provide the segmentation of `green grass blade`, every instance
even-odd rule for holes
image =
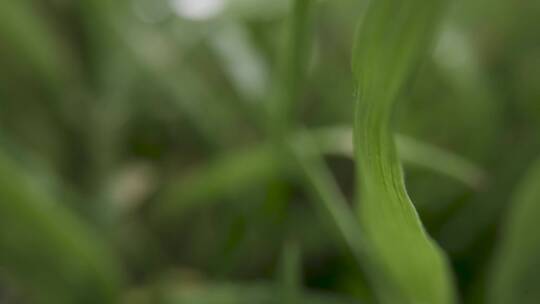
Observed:
[[[321,203],[323,208],[329,215],[346,244],[354,256],[360,260],[365,256],[366,247],[359,235],[359,226],[346,200],[333,177],[324,163],[315,141],[307,135],[305,133],[300,140],[296,140],[290,145],[297,162],[304,174],[308,187],[314,195]]]
[[[502,236],[493,266],[494,268],[491,275],[488,288],[488,303],[498,304],[509,303],[531,304],[537,303],[540,298],[540,235],[536,232],[540,215],[540,163],[536,163],[519,185],[512,200],[508,217],[502,232]]]
[[[181,49],[170,42],[168,36],[159,31],[150,31],[142,27],[132,26],[124,30],[122,43],[125,47],[125,54],[137,68],[139,73],[168,98],[163,102],[164,106],[170,107],[184,117],[206,145],[212,148],[223,148],[230,139],[230,131],[239,119],[237,108],[231,111],[230,106],[223,102],[223,97],[218,94],[215,88],[210,88],[201,71],[190,65],[187,59],[180,55],[174,61],[168,60],[163,60],[161,53],[148,50],[148,40],[152,41],[151,44],[162,44],[165,51],[172,54],[179,54],[192,52],[200,41],[193,42]],[[145,39],[132,39],[142,35]],[[183,85],[179,86],[180,81]]]
[[[0,269],[17,283],[23,294],[31,299],[33,303],[115,303],[119,285],[119,274],[114,263],[106,253],[102,244],[79,221],[60,205],[55,204],[45,192],[16,166],[12,164],[6,155],[0,152]]]
[[[279,136],[283,136],[294,121],[294,110],[303,92],[302,86],[306,77],[311,51],[312,34],[310,33],[313,29],[312,25],[315,9],[315,0],[295,0],[291,2],[292,4],[292,11],[289,21],[285,48],[281,60],[281,64],[279,76],[280,78],[277,82],[276,96],[269,105],[270,125],[271,130]]]
[[[5,51],[10,51],[10,59],[29,68],[35,77],[50,89],[54,94],[59,94],[61,90],[65,90],[63,86],[68,77],[74,72],[70,67],[71,63],[66,56],[66,52],[46,21],[37,11],[31,1],[2,1],[0,4],[0,39],[2,46],[1,50],[2,56],[6,56]],[[15,55],[11,58],[11,54]]]
[[[395,138],[399,156],[403,162],[419,167],[426,168],[459,181],[473,189],[480,189],[486,183],[487,177],[484,171],[473,163],[468,160],[463,158],[458,155],[438,147],[426,143],[410,137],[397,135]]]
[[[396,146],[399,158],[407,165],[427,169],[456,180],[474,189],[479,189],[485,184],[488,178],[485,171],[474,163],[452,152],[419,140],[405,135],[397,134],[395,136]],[[317,143],[323,154],[335,154],[349,157],[353,157],[352,129],[345,127],[330,127],[322,129],[315,130],[313,136]]]
[[[233,304],[282,304],[281,298],[277,296],[278,288],[272,284],[264,283],[249,284],[231,283],[196,284],[192,282],[188,284],[182,284],[183,282],[168,283],[168,284],[136,290],[128,294],[123,303],[128,304]],[[329,294],[318,292],[310,291],[303,294],[295,304],[359,304],[358,302],[345,298]]]
[[[442,0],[426,1],[422,0],[402,1],[381,0],[371,2],[357,35],[353,56],[353,67],[358,87],[358,92],[354,136],[360,198],[359,209],[363,230],[372,250],[374,265],[381,265],[380,273],[372,278],[382,303],[406,303],[445,304],[454,302],[454,293],[452,281],[444,255],[427,235],[405,188],[403,172],[398,157],[391,122],[391,118],[396,102],[401,96],[404,88],[423,57],[427,55],[440,19],[444,4]]]
[[[268,79],[269,66],[263,57],[257,51],[252,40],[249,36],[247,29],[234,22],[223,22],[217,31],[211,35],[209,41],[212,48],[219,60],[223,70],[227,75],[235,89],[245,102],[255,103],[261,101],[267,92],[266,86]]]
[[[302,287],[302,255],[299,243],[295,241],[289,241],[284,244],[280,268],[279,279],[282,301],[283,304],[293,304],[297,303],[303,292]]]
[[[186,176],[173,179],[163,190],[157,201],[157,205],[153,207],[153,217],[159,222],[168,222],[180,217],[195,204],[210,203],[231,195],[280,175],[283,168],[278,158],[274,157],[273,150],[270,145],[261,145],[254,148],[249,148],[220,157],[214,161],[202,166]]]

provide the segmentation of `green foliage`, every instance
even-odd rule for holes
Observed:
[[[103,303],[115,303],[118,297],[120,280],[119,270],[101,241],[81,222],[62,206],[55,202],[54,198],[28,177],[19,166],[15,165],[3,151],[0,155],[0,263],[3,272],[13,279],[20,287],[24,297],[36,303]]]
[[[535,233],[538,165],[530,165],[540,152],[539,123],[539,1],[469,0],[378,0],[346,1],[293,0],[8,0],[0,2],[0,303],[214,303],[321,303],[425,304],[538,303],[538,239]]]
[[[508,218],[502,229],[502,238],[497,250],[490,279],[487,287],[489,303],[507,303],[511,302],[522,303],[536,303],[540,296],[538,288],[540,280],[538,272],[540,255],[540,238],[535,232],[540,211],[540,166],[537,162],[531,168],[527,174],[519,184],[511,201]]]
[[[33,77],[40,81],[49,92],[53,94],[60,94],[60,90],[65,89],[67,78],[75,76],[66,50],[55,34],[51,29],[45,18],[32,6],[31,1],[3,1],[0,5],[0,34],[4,43],[2,49],[2,60],[3,66],[30,72],[28,76]]]
[[[251,303],[272,304],[284,303],[281,298],[277,296],[277,288],[270,284],[259,283],[250,285],[232,284],[217,284],[209,286],[199,286],[195,285],[188,288],[178,288],[173,285],[165,288],[157,288],[146,290],[137,290],[131,293],[126,299],[125,303],[142,304],[150,303],[175,304],[245,304]],[[306,303],[321,304],[352,304],[357,302],[350,300],[318,293],[310,293],[302,296],[299,301],[293,302],[300,304]]]
[[[427,235],[406,190],[401,165],[396,151],[391,121],[393,110],[413,72],[430,48],[444,8],[444,1],[426,1],[419,0],[400,3],[393,1],[371,1],[358,32],[354,50],[353,67],[358,85],[358,96],[356,109],[354,137],[360,198],[358,204],[362,225],[371,253],[366,263],[371,263],[373,268],[370,274],[382,303],[454,303],[454,293],[450,271],[444,255]]]

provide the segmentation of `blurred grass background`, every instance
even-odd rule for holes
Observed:
[[[285,147],[289,141],[311,150],[308,138],[315,137],[345,202],[355,196],[351,135],[355,91],[350,65],[354,33],[367,1],[317,1],[306,11],[301,5],[311,1],[273,0],[1,0],[0,9],[0,303],[373,303],[373,296],[364,275],[335,226],[335,220],[316,201],[325,196],[324,181],[310,178],[309,164],[294,159]],[[449,254],[462,303],[540,303],[539,262],[539,243],[534,237],[540,199],[538,174],[526,173],[540,153],[540,1],[462,0],[451,3],[431,57],[426,58],[395,121],[409,192],[431,236]],[[493,296],[495,286],[508,298]],[[514,284],[523,291],[505,292]]]

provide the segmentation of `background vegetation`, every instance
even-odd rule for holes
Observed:
[[[417,304],[476,303],[540,303],[540,236],[536,222],[540,215],[540,136],[540,1],[493,0],[443,1],[344,0],[334,1],[298,0],[0,0],[0,303],[206,303],[413,303]]]

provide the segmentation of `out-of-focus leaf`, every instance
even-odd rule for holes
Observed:
[[[17,283],[23,294],[35,303],[115,303],[118,292],[120,274],[112,259],[106,252],[103,246],[91,232],[62,206],[57,204],[35,183],[2,152],[0,152],[0,269]]]
[[[370,248],[365,241],[359,224],[353,211],[339,187],[330,170],[325,163],[318,143],[308,134],[303,134],[303,136],[291,143],[291,150],[297,162],[303,173],[303,179],[306,189],[310,190],[314,200],[320,204],[320,209],[324,211],[325,215],[329,219],[337,233],[335,234],[340,237],[357,262],[359,267],[355,269],[354,273],[366,273],[372,271],[377,271],[377,269],[369,260],[370,252]],[[368,295],[368,299],[372,299],[372,293],[369,291],[361,296],[363,300]],[[355,284],[354,290],[362,290]],[[323,143],[322,147],[327,147]]]
[[[497,139],[503,131],[502,128],[504,119],[501,96],[498,92],[498,88],[490,84],[489,78],[485,70],[486,66],[479,49],[475,48],[475,42],[471,34],[453,22],[449,22],[443,28],[438,44],[434,52],[435,62],[457,94],[456,103],[452,102],[446,107],[460,109],[457,113],[448,115],[461,117],[449,129],[453,130],[456,138],[476,143],[469,145],[461,145],[460,150],[470,151],[476,155],[484,155],[484,161],[487,155],[491,155],[497,144]],[[473,243],[495,220],[507,199],[503,199],[501,194],[490,192],[474,199],[444,224],[439,234],[439,238],[448,250],[452,252],[461,252]],[[463,138],[463,131],[474,130],[474,134]],[[504,190],[500,186],[493,184],[493,188]],[[498,156],[495,162],[504,163]],[[452,141],[451,136],[447,135],[445,140]],[[503,174],[491,170],[494,175]],[[495,200],[491,197],[501,197],[501,200]],[[496,180],[502,184],[506,184],[506,181]],[[482,212],[482,217],[477,216],[478,212]],[[441,116],[434,113],[434,117]]]
[[[391,118],[397,100],[402,97],[402,91],[423,57],[428,53],[446,1],[438,0],[433,1],[415,0],[403,2],[383,0],[371,1],[357,36],[353,53],[353,67],[358,87],[358,97],[355,118],[354,136],[358,178],[359,211],[365,238],[370,246],[369,262],[379,267],[378,271],[369,271],[380,302],[389,304],[402,303],[415,304],[422,303],[453,304],[455,296],[450,271],[443,253],[428,236],[406,191],[403,173],[395,145],[391,122]]]
[[[59,40],[55,36],[44,18],[37,13],[30,1],[23,0],[21,1],[2,1],[0,4],[0,38],[1,44],[0,48],[2,52],[9,51],[16,62],[27,65],[35,75],[37,75],[41,81],[58,94],[64,81],[66,81],[70,71],[68,58]]]
[[[286,13],[288,5],[294,1],[288,0],[276,0],[272,1],[258,0],[221,0],[226,2],[225,12],[230,15],[250,20],[258,20],[273,19],[281,17]]]
[[[501,241],[498,247],[487,289],[488,293],[488,303],[499,304],[513,303],[528,304],[538,303],[540,296],[540,234],[537,233],[538,221],[540,217],[540,163],[536,163],[530,170],[518,186],[510,205],[510,210],[502,234]]]
[[[114,82],[118,76],[114,70],[122,63],[125,56],[119,46],[117,27],[112,16],[119,13],[117,6],[121,2],[117,2],[98,0],[81,0],[73,4],[78,10],[78,17],[83,26],[81,35],[85,45],[84,55],[87,80],[87,84],[91,85],[94,89],[98,91],[110,89],[109,85]]]
[[[367,248],[360,237],[359,227],[351,209],[328,169],[323,162],[321,153],[313,138],[306,134],[300,138],[291,143],[292,150],[296,159],[304,174],[310,189],[322,204],[324,210],[326,210],[343,239],[355,257],[361,260],[365,255]]]
[[[282,300],[281,302],[285,304],[293,304],[297,303],[303,292],[302,281],[302,271],[301,250],[299,244],[294,241],[290,241],[284,244],[279,277],[279,281]]]
[[[261,101],[262,97],[267,93],[267,89],[266,85],[269,77],[269,68],[264,60],[255,48],[245,28],[236,23],[231,22],[227,23],[223,22],[220,27],[210,38],[210,43],[220,60],[224,70],[228,75],[231,82],[242,98],[249,102],[254,102]]]
[[[406,136],[396,136],[396,141],[399,157],[405,162],[419,167],[423,167],[450,177],[467,185],[474,189],[478,189],[483,185],[487,178],[483,170],[471,162],[463,158],[458,155],[437,147]]]
[[[487,180],[486,172],[481,168],[472,162],[454,153],[419,140],[405,135],[395,134],[396,147],[400,158],[407,165],[428,169],[454,179],[474,189],[480,188]],[[334,153],[340,155],[353,157],[352,129],[344,127],[318,129],[313,139],[316,140],[323,153],[328,154]]]
[[[282,303],[281,298],[277,296],[279,288],[271,284],[260,283],[256,284],[232,284],[234,283],[205,285],[191,284],[181,284],[181,282],[175,285],[163,286],[156,286],[152,288],[136,290],[129,294],[125,299],[123,303],[128,304],[228,304],[278,304]],[[352,300],[318,292],[306,292],[296,304],[360,304]]]
[[[155,215],[157,219],[175,218],[180,215],[194,203],[210,202],[225,195],[233,194],[242,189],[248,189],[249,187],[268,180],[280,174],[282,168],[278,159],[274,158],[273,149],[268,145],[238,151],[229,155],[225,155],[214,161],[200,168],[189,175],[179,180],[173,180],[165,188],[158,200],[158,204],[155,208]]]
[[[295,113],[298,103],[304,92],[303,85],[306,79],[308,64],[311,55],[312,31],[312,24],[314,19],[315,5],[315,0],[296,0],[291,3],[292,9],[288,20],[287,31],[285,46],[281,55],[279,71],[273,98],[269,104],[270,129],[279,137],[283,137],[291,127],[295,120]]]
[[[249,148],[239,150],[223,156],[193,170],[191,174],[182,177],[171,179],[162,192],[155,207],[157,218],[175,218],[182,215],[184,210],[188,210],[193,204],[210,203],[226,196],[231,195],[277,177],[290,175],[294,175],[294,168],[289,159],[280,157],[268,142]],[[411,165],[423,167],[453,178],[474,187],[484,180],[484,174],[482,170],[470,162],[451,153],[405,136],[397,135],[397,146],[401,159]],[[321,129],[310,132],[298,132],[289,138],[289,142],[302,151],[294,152],[309,155],[317,152],[311,151],[302,146],[312,141],[314,146],[323,154],[335,154],[349,157],[353,156],[352,131],[348,128],[335,127]]]
[[[195,49],[207,36],[190,32],[178,34],[189,42],[180,42],[173,40],[162,31],[151,30],[136,24],[130,24],[130,26],[122,29],[124,42],[126,47],[126,55],[133,60],[132,64],[138,67],[141,74],[168,97],[164,99],[171,102],[165,106],[171,106],[195,128],[199,137],[210,146],[214,148],[226,146],[227,142],[231,140],[231,129],[235,126],[239,119],[237,111],[222,101],[224,96],[218,96],[217,90],[209,86],[204,75],[188,63],[187,55]],[[184,27],[184,23],[177,26]]]

